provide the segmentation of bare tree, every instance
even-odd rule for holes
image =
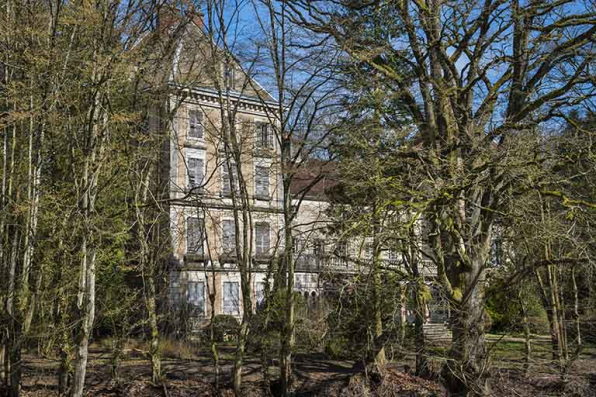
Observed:
[[[353,58],[370,65],[372,72],[383,76],[395,96],[408,110],[408,118],[417,127],[416,138],[404,140],[403,156],[414,158],[427,181],[419,188],[419,201],[425,203],[425,216],[432,226],[432,259],[436,263],[439,279],[453,306],[453,346],[444,373],[449,390],[471,394],[483,394],[486,390],[486,350],[484,346],[484,294],[487,266],[496,215],[512,203],[502,193],[515,186],[517,172],[524,173],[523,162],[513,162],[508,154],[519,132],[564,116],[565,112],[593,95],[593,42],[596,31],[595,14],[584,2],[544,3],[503,2],[499,1],[452,3],[442,1],[354,4],[350,2],[288,2],[298,23],[322,35],[333,38],[343,50]],[[379,35],[367,34],[372,12],[381,23],[395,26],[395,31]],[[539,181],[531,188],[541,188]],[[516,163],[516,173],[510,172]]]

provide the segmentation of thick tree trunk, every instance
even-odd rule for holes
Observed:
[[[58,390],[59,396],[66,396],[68,393],[71,385],[72,371],[73,371],[72,364],[72,359],[70,347],[68,343],[67,338],[65,337],[60,347],[60,364],[58,374]]]
[[[382,373],[384,372],[387,362],[385,350],[385,344],[383,340],[382,305],[382,280],[379,267],[375,264],[373,278],[374,322],[374,345],[375,352],[374,361],[376,370]]]
[[[537,270],[535,274],[538,284],[540,292],[540,296],[547,315],[551,339],[552,360],[558,367],[561,372],[564,366],[563,359],[563,354],[561,344],[561,328],[559,323],[560,319],[558,308],[555,301],[555,297],[553,287],[552,266],[547,266],[544,271],[546,277],[543,278],[541,272]]]
[[[484,396],[487,392],[487,378],[485,338],[484,281],[485,275],[482,269],[483,263],[478,263],[477,261],[474,266],[475,272],[464,273],[459,276],[462,282],[459,287],[461,291],[465,291],[465,297],[453,304],[452,319],[452,346],[449,359],[443,369],[443,376],[446,381],[446,386],[453,396]]]
[[[21,328],[16,319],[12,319],[13,324],[9,338],[9,349],[8,354],[10,365],[10,371],[9,375],[10,383],[8,397],[20,397],[21,391],[22,362],[21,357],[22,335]]]

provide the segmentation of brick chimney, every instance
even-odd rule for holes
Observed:
[[[197,26],[200,30],[204,30],[204,14],[200,10],[196,10],[194,7],[187,12],[185,17],[180,10],[175,7],[164,5],[159,11],[157,24],[159,32],[164,32],[170,28],[174,27],[181,22],[189,22]]]

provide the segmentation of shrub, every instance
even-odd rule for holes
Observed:
[[[228,315],[216,315],[213,320],[214,341],[218,343],[226,342],[231,340],[236,336],[239,329],[240,325],[238,321],[234,316]],[[210,329],[208,326],[205,330],[207,336],[207,340],[209,339]]]
[[[195,358],[201,354],[197,345],[191,341],[187,340],[176,340],[167,338],[160,340],[160,346],[161,356],[166,358],[189,359]]]

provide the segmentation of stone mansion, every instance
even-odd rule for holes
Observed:
[[[202,21],[198,19],[188,24],[172,58],[173,69],[167,83],[175,89],[165,105],[170,115],[168,141],[164,150],[163,173],[168,182],[169,218],[173,250],[169,273],[168,300],[172,310],[184,310],[198,327],[207,324],[212,314],[210,295],[214,296],[213,313],[240,317],[242,313],[242,289],[236,247],[239,241],[250,241],[252,256],[249,271],[253,307],[257,307],[263,300],[268,266],[283,250],[283,188],[281,178],[280,149],[276,134],[278,105],[273,97],[255,81],[250,79],[235,60],[209,43],[202,31]],[[329,203],[325,196],[325,180],[301,198],[298,215],[295,221],[294,252],[296,265],[295,290],[314,300],[323,292],[320,277],[325,272],[352,272],[356,269],[346,258],[352,250],[350,242],[338,243],[324,233],[327,224],[326,213]],[[250,213],[250,228],[240,228],[235,223],[234,211],[239,202],[234,196],[243,196],[242,207]],[[234,130],[235,152],[231,156],[229,146],[230,130]],[[301,186],[291,186],[292,193],[297,193]],[[339,250],[344,253],[343,257],[331,255]],[[236,235],[240,231],[247,231],[244,235]]]

